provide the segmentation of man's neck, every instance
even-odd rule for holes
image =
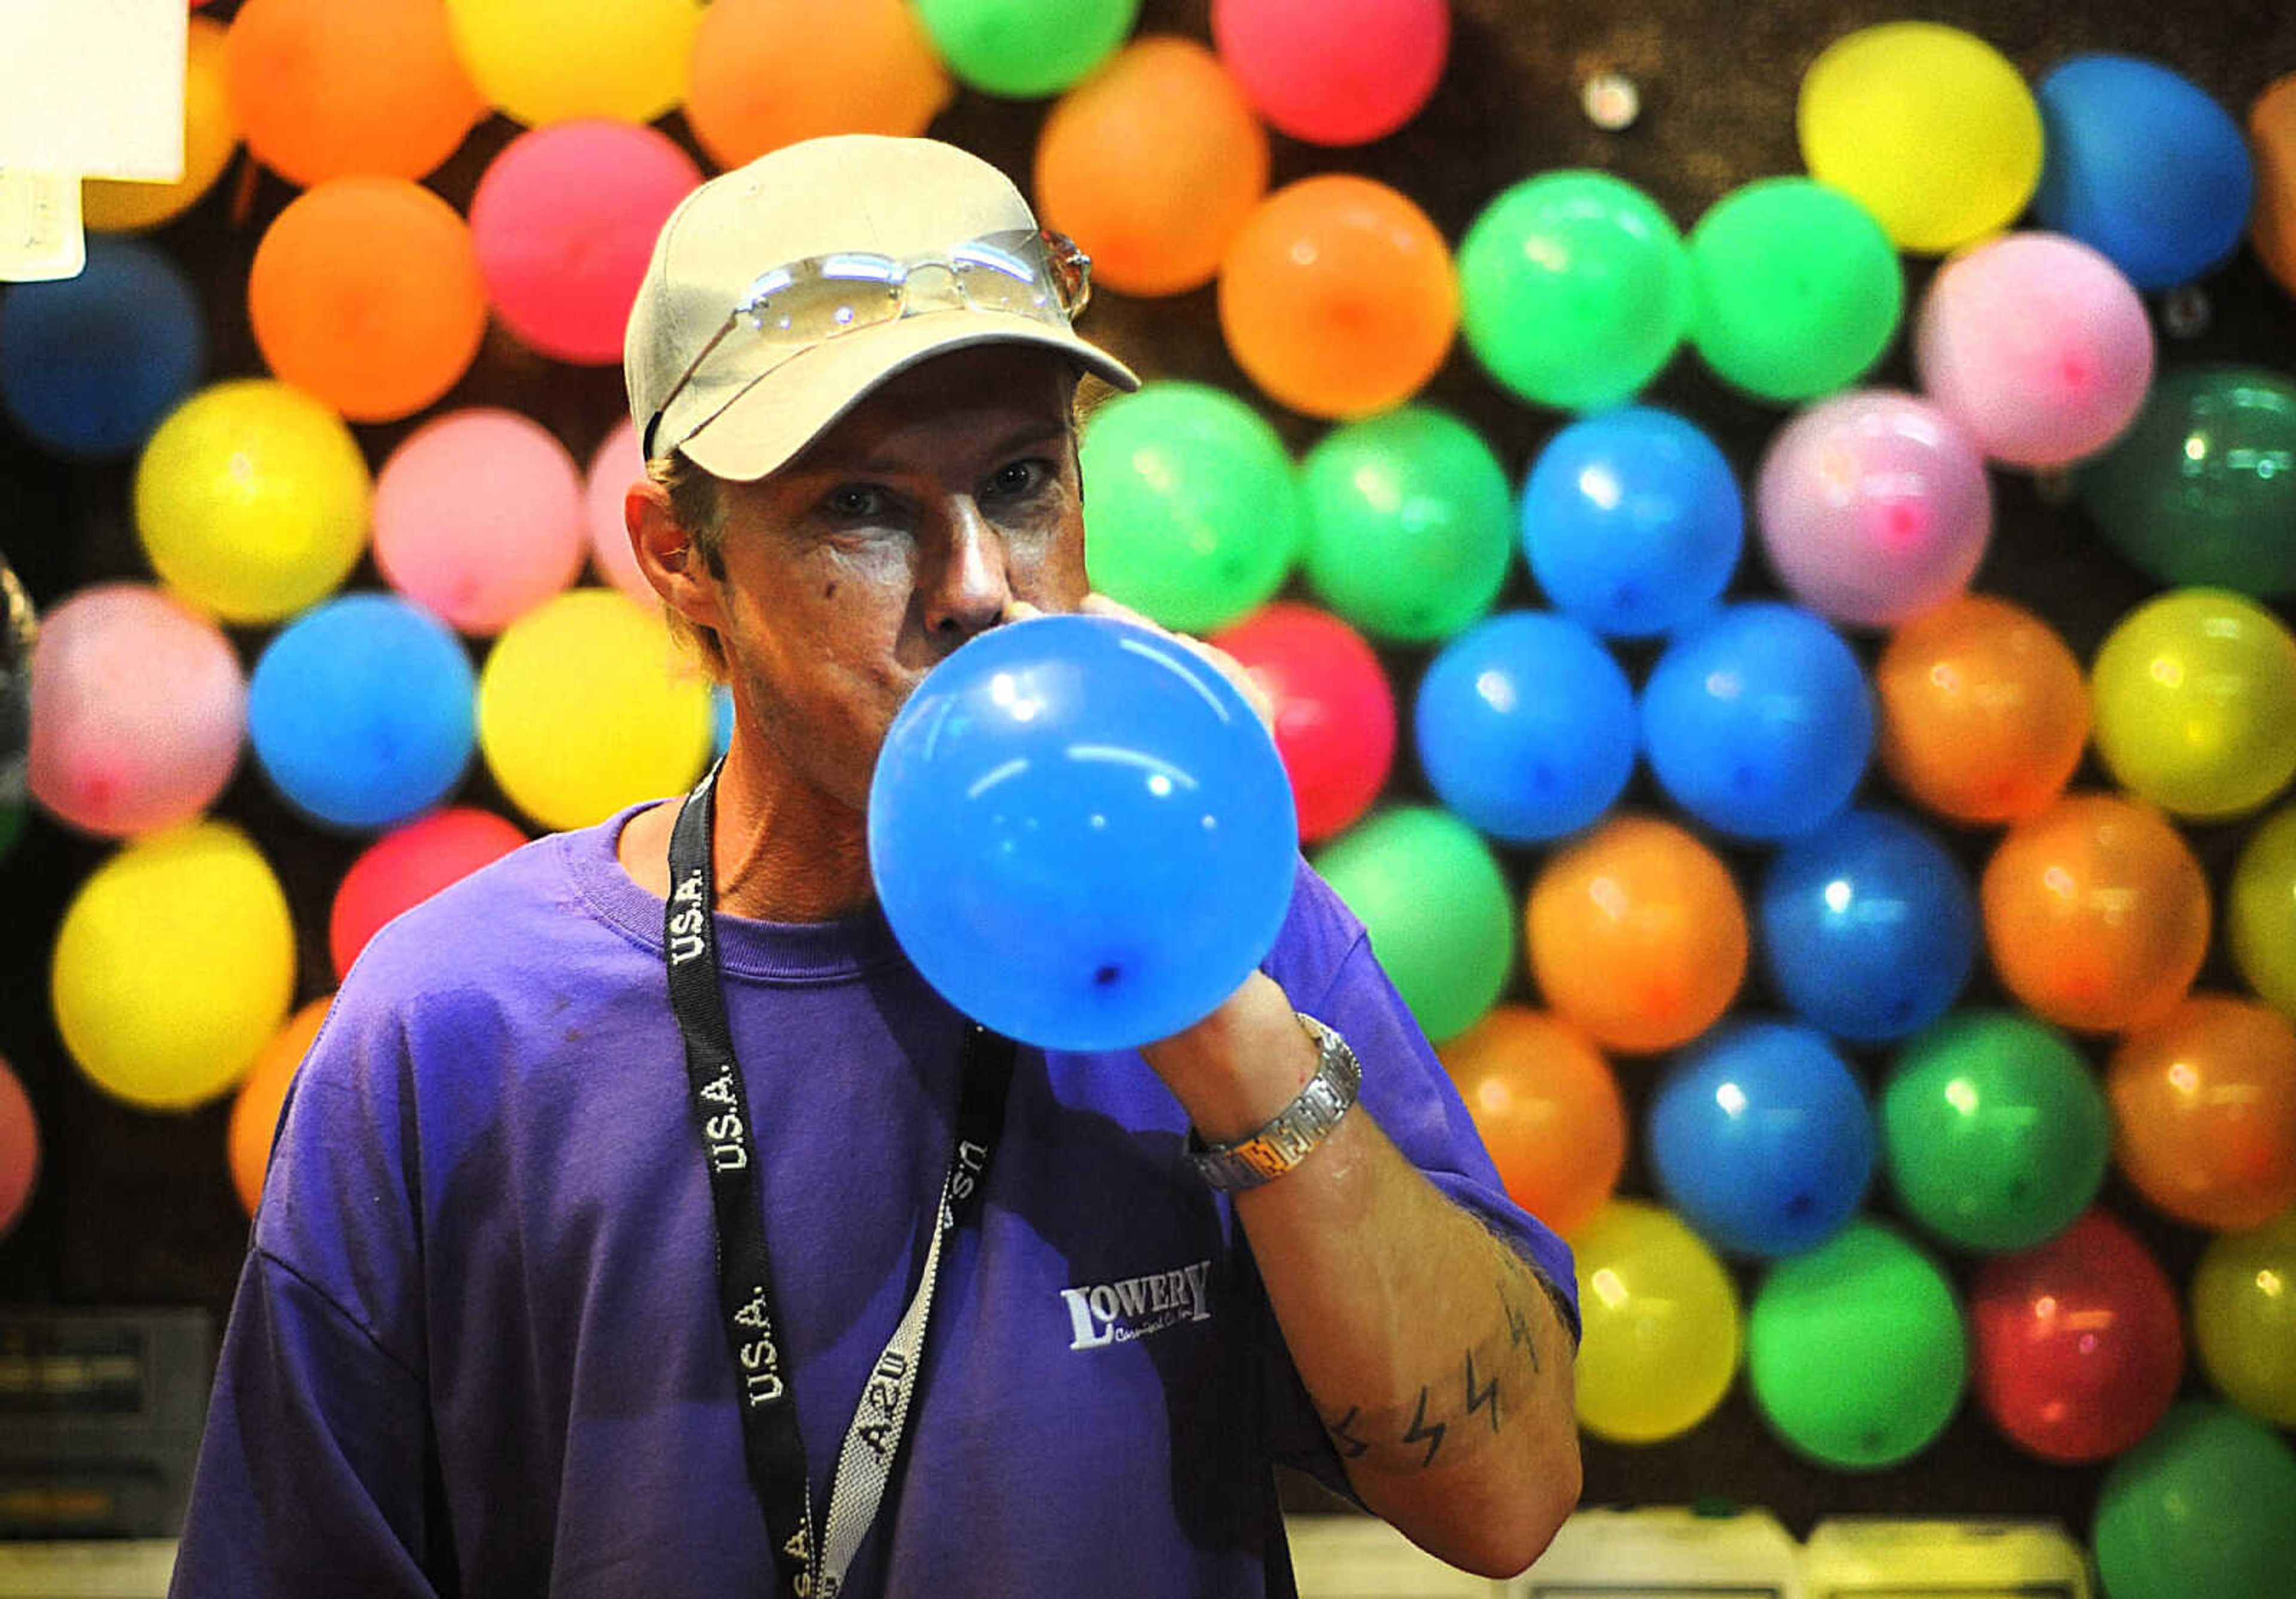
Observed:
[[[865,815],[794,777],[786,768],[748,759],[738,739],[716,784],[712,847],[718,911],[756,920],[801,922],[832,921],[858,911],[874,898],[866,855]],[[618,857],[625,871],[651,893],[666,899],[668,890],[668,846],[679,806],[673,800],[632,816],[618,840]]]

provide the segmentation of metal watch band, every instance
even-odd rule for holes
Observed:
[[[1297,1019],[1318,1048],[1318,1068],[1292,1102],[1250,1136],[1234,1144],[1208,1146],[1192,1128],[1186,1143],[1189,1155],[1200,1175],[1213,1188],[1230,1192],[1259,1186],[1292,1170],[1324,1139],[1356,1101],[1360,1085],[1360,1066],[1353,1052],[1338,1033],[1301,1012]]]

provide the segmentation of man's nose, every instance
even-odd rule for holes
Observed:
[[[946,537],[936,571],[931,575],[925,597],[925,627],[933,635],[964,638],[997,624],[1012,597],[1006,546],[1001,534],[982,517],[977,505],[967,496],[953,501],[947,509]]]

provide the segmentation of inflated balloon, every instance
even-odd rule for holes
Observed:
[[[1772,176],[1726,193],[1699,221],[1686,242],[1699,296],[1691,336],[1701,357],[1721,379],[1761,399],[1792,403],[1828,394],[1857,381],[1879,359],[1897,331],[1904,299],[1903,272],[1892,242],[1867,209],[1846,193],[1807,178]]]
[[[1068,1051],[1123,1050],[1163,1038],[1201,1020],[1230,996],[1271,947],[1292,898],[1298,843],[1285,777],[1269,734],[1234,685],[1199,654],[1152,628],[1104,618],[1063,614],[993,629],[971,640],[928,673],[887,732],[868,795],[870,867],[888,922],[920,973],[953,1004],[982,1025],[1026,1043]]]
[[[1095,587],[1168,627],[1185,632],[1212,631],[1242,617],[1281,588],[1300,551],[1305,528],[1292,462],[1272,426],[1248,405],[1226,391],[1188,381],[1163,381],[1109,401],[1091,415],[1080,446],[1081,471],[1091,489],[1086,509],[1088,562]]]
[[[569,452],[547,429],[519,413],[488,407],[461,410],[429,422],[398,445],[377,475],[373,510],[374,555],[381,573],[393,586],[464,632],[490,635],[576,580],[593,545],[581,474]]]
[[[2017,233],[1984,243],[1947,263],[1929,283],[1913,335],[1915,361],[1926,398],[1956,421],[1987,457],[2027,469],[2061,466],[2098,452],[2128,428],[2144,402],[2155,364],[2151,325],[2136,291],[2107,258],[2074,239],[2046,233]]]
[[[2279,794],[2296,774],[2296,640],[2284,624],[2251,599],[2226,590],[2187,588],[2160,595],[2123,618],[2102,644],[2092,668],[2095,748],[2121,785],[2180,816],[2215,820],[2250,812]]]
[[[592,825],[627,806],[689,787],[701,772],[709,745],[710,711],[709,685],[683,662],[658,613],[616,592],[581,587],[555,596],[509,626],[496,642],[480,673],[477,705],[479,742],[488,769],[509,800],[546,828],[565,829]]]
[[[2206,954],[2210,923],[2209,889],[2191,847],[2157,811],[2143,802],[2114,795],[2074,792],[2013,828],[1997,845],[1981,876],[1980,897],[1988,952],[2001,980],[2025,1006],[2059,1025],[2087,1031],[2118,1031],[2159,1019],[2186,995]]]
[[[1975,963],[1980,932],[1974,896],[1951,851],[1928,830],[1888,813],[1854,808],[1781,848],[1764,875],[1758,910],[1765,967],[1781,998],[1816,1028],[1857,1043],[1879,1043],[1904,1037],[1937,1020],[1959,996]]]
[[[312,1001],[297,1012],[261,1050],[236,1092],[226,1128],[226,1154],[234,1188],[245,1212],[251,1218],[256,1214],[265,1181],[269,1156],[284,1102],[294,1075],[317,1034],[332,1003],[332,996]]]
[[[2053,1240],[2028,1252],[1997,1257],[1983,1265],[1971,1287],[1970,1306],[1976,1391],[1985,1412],[2006,1438],[2030,1453],[2053,1464],[2087,1464],[2115,1456],[2144,1438],[2169,1410],[2182,1379],[2185,1346],[2175,1289],[2143,1242],[2105,1211],[2090,1210]]]
[[[1380,660],[1360,635],[1330,613],[1296,603],[1277,601],[1210,640],[1241,664],[1273,703],[1275,741],[1289,777],[1301,839],[1314,842],[1338,833],[1359,818],[1387,783],[1397,742],[1396,698]]]
[[[1444,363],[1457,323],[1457,295],[1447,244],[1431,219],[1411,199],[1383,184],[1352,174],[1325,173],[1301,179],[1269,195],[1248,215],[1231,242],[1218,269],[1218,315],[1228,349],[1241,368],[1265,393],[1295,411],[1324,418],[1357,417],[1390,409],[1414,395]]]
[[[526,834],[510,821],[486,810],[459,807],[434,812],[389,832],[363,851],[346,873],[332,898],[329,923],[329,947],[337,980],[345,977],[370,939],[398,914],[527,842]]]
[[[302,390],[268,380],[237,378],[213,385],[193,396],[163,421],[142,452],[135,479],[135,516],[142,546],[159,577],[179,595],[233,623],[276,621],[306,608],[340,586],[365,550],[372,481],[359,445],[337,413]]]
[[[0,1240],[4,1240],[14,1228],[25,1210],[38,1178],[40,1145],[37,1122],[32,1105],[13,1070],[0,1057]]]
[[[2296,378],[2261,367],[2201,365],[2174,368],[2162,374],[2132,426],[2112,447],[2080,467],[2075,477],[2083,507],[2106,540],[2139,568],[2165,583],[2226,587],[2262,599],[2296,594],[2296,473],[2285,464],[2296,459]]]
[[[1957,1248],[1988,1252],[2030,1249],[2061,1233],[2095,1199],[2107,1168],[2112,1138],[2112,1116],[2083,1057],[2062,1034],[2035,1018],[2006,1011],[1976,1010],[1950,1016],[1912,1039],[1898,1055],[1879,1103],[1885,1165],[1903,1210],[1931,1233]]]
[[[248,694],[249,739],[262,772],[289,803],[322,824],[348,829],[380,828],[403,821],[437,805],[459,784],[470,764],[474,741],[472,668],[459,639],[435,616],[395,596],[364,592],[333,600],[297,618],[266,646],[250,677]]]
[[[1336,428],[1309,451],[1300,466],[1300,481],[1308,531],[1303,562],[1308,583],[1339,615],[1376,637],[1394,643],[1423,644],[1448,637],[1489,611],[1504,582],[1514,544],[1513,501],[1505,469],[1480,435],[1447,412],[1416,405]]]
[[[300,187],[353,174],[423,178],[449,157],[488,109],[455,53],[444,5],[431,0],[249,0],[235,13],[226,53],[226,81],[233,109],[253,157]]]
[[[1992,502],[1983,462],[1969,438],[1945,412],[1914,396],[1886,390],[1866,390],[1825,400],[1801,414],[1771,438],[1757,481],[1758,524],[1769,563],[1793,598],[1821,615],[1849,626],[1886,627],[1906,620],[1962,593],[1987,550],[1992,529]]]
[[[239,129],[230,104],[226,78],[226,26],[211,19],[189,18],[184,92],[184,168],[180,179],[157,182],[87,178],[82,180],[80,203],[84,226],[94,233],[131,233],[158,227],[193,207],[214,186],[238,145]]]
[[[51,997],[57,1028],[74,1061],[99,1089],[143,1110],[184,1110],[218,1095],[238,1080],[286,1016],[293,988],[296,941],[287,901],[270,866],[242,832],[227,823],[204,821],[136,838],[104,862],[78,889],[57,932],[51,971]]]
[[[97,238],[87,242],[86,266],[73,278],[12,284],[0,305],[0,410],[44,449],[92,462],[123,459],[134,454],[159,423],[200,382],[209,361],[204,317],[193,285],[168,254],[141,241]]]
[[[1611,1201],[1570,1235],[1584,1333],[1575,1368],[1575,1400],[1579,1423],[1595,1435],[1620,1443],[1652,1443],[1677,1436],[1698,1425],[1720,1404],[1736,1374],[1742,1326],[1737,1295],[1730,1276],[1708,1247],[1675,1216],[1653,1204],[1627,1198]]]
[[[1191,39],[1161,35],[1136,40],[1062,99],[1046,118],[1035,152],[1033,192],[1045,225],[1071,236],[1092,258],[1095,283],[1126,293],[1150,297],[1179,293],[1211,282],[1231,242],[1267,191],[1270,160],[1267,137],[1239,86],[1212,53]]]
[[[1755,1296],[1745,1330],[1750,1387],[1759,1414],[1785,1443],[1823,1465],[1846,1471],[1875,1471],[1905,1462],[1933,1441],[1955,1414],[1967,1380],[1967,1357],[1962,1313],[1947,1276],[1925,1253],[1879,1222],[1859,1218],[1822,1245],[1774,1266]]]
[[[683,116],[697,141],[719,168],[734,168],[771,151],[815,136],[857,133],[898,136],[920,135],[951,98],[952,84],[913,7],[900,0],[711,0],[696,32]],[[795,38],[806,41],[802,50],[790,48]]]
[[[1848,1223],[1865,1196],[1875,1163],[1875,1135],[1865,1093],[1841,1056],[1813,1029],[1764,1021],[1744,1021],[1719,1028],[1673,1063],[1658,1083],[1648,1110],[1647,1144],[1655,1179],[1672,1207],[1711,1244],[1736,1254],[1775,1258],[1821,1244]]]
[[[1439,1044],[1463,1032],[1490,1009],[1503,989],[1514,961],[1514,916],[1505,876],[1490,849],[1465,823],[1436,807],[1404,807],[1380,811],[1321,850],[1312,864],[1368,930],[1373,951],[1428,1037]]]
[[[2290,293],[2296,293],[2296,72],[2268,85],[2251,107],[2247,129],[2257,169],[2258,184],[2251,224],[2251,240],[2258,258]]]
[[[1543,841],[1573,832],[1598,819],[1617,800],[1634,768],[1636,726],[1633,691],[1625,673],[1600,639],[1580,623],[1555,613],[1517,611],[1486,619],[1443,646],[1421,679],[1413,718],[1419,764],[1443,804],[1485,832],[1511,844]]]
[[[1548,1004],[1608,1048],[1639,1053],[1672,1048],[1704,1032],[1727,1008],[1744,976],[1748,955],[1747,918],[1735,882],[1720,857],[1680,826],[1656,818],[1622,815],[1549,857],[1534,881],[1524,914],[1530,970]]]
[[[1842,637],[1809,611],[1770,601],[1733,604],[1674,637],[1642,690],[1641,718],[1645,754],[1662,787],[1686,812],[1725,832],[1749,839],[1775,840],[1808,831],[1843,808],[1864,773],[1874,739],[1874,712],[1857,659]]]
[[[2139,290],[2164,289],[2192,282],[2224,262],[2236,249],[2249,219],[2256,174],[2239,126],[2204,88],[2161,64],[2126,55],[2088,53],[2061,61],[2035,86],[2044,125],[2045,160],[2032,209],[2041,226],[2072,236],[2103,252]]]
[[[914,0],[916,13],[942,61],[958,80],[986,94],[1025,100],[1054,94],[1078,82],[1116,51],[1128,35],[1136,18],[1140,0]]]
[[[526,132],[504,147],[480,178],[470,205],[470,230],[487,299],[518,339],[544,356],[578,365],[611,365],[621,361],[626,325],[657,235],[676,205],[702,181],[699,169],[676,143],[653,127],[587,119]]]
[[[2115,1123],[2115,1157],[2123,1174],[2153,1205],[2187,1225],[2219,1231],[2255,1228],[2296,1203],[2296,1029],[2286,1018],[2254,1000],[2199,992],[2163,1018],[2129,1033],[2112,1055],[2104,1081]]]
[[[1745,518],[1740,490],[1728,461],[1706,432],[1670,411],[1631,406],[1580,419],[1557,431],[1540,450],[1528,475],[1520,513],[1522,545],[1533,576],[1556,606],[1606,636],[1644,637],[1667,633],[1710,611],[1727,586],[1742,548]]]
[[[2189,1297],[2194,1349],[2201,1369],[2220,1391],[2244,1410],[2282,1427],[2296,1427],[2296,1210],[2290,1210],[2253,1229],[2218,1234],[2202,1250],[2191,1279]]]
[[[1440,1057],[1471,1115],[1511,1198],[1559,1234],[1574,1234],[1612,1195],[1623,1169],[1628,1134],[1625,1107],[1615,1077],[1598,1048],[1578,1029],[1556,1017],[1520,1005],[1500,1004],[1443,1046]]]
[[[584,504],[592,566],[598,579],[650,607],[660,604],[660,599],[643,574],[629,540],[625,516],[625,500],[629,488],[647,475],[634,423],[626,416],[619,419],[593,453],[584,472]]]
[[[2256,994],[2284,1014],[2296,1020],[2296,806],[2284,808],[2255,827],[2243,846],[2234,870],[2228,897],[2226,936],[2236,967]]]
[[[1354,145],[1382,138],[1409,122],[1431,97],[1446,63],[1450,37],[1448,0],[1213,0],[1210,22],[1217,49],[1267,121],[1295,138],[1326,145]]]
[[[481,94],[506,115],[530,127],[582,118],[608,118],[636,124],[652,123],[685,98],[698,29],[705,8],[695,0],[617,0],[611,4],[566,5],[562,0],[444,0],[458,53]]]
[[[32,658],[31,732],[27,772],[31,793],[49,814],[85,832],[118,838],[189,822],[213,803],[230,782],[245,738],[246,688],[237,654],[219,626],[156,588],[119,582],[81,590],[45,615]]]
[[[2152,1433],[2117,1460],[2105,1477],[2095,1504],[2092,1538],[2096,1568],[2111,1599],[2282,1599],[2296,1562],[2296,1450],[2262,1424],[2228,1407],[2200,1400],[2177,1406]]]
[[[250,270],[247,301],[257,342],[273,374],[315,395],[353,422],[387,422],[406,417],[440,399],[469,370],[485,334],[486,304],[472,232],[448,202],[408,178],[348,176],[324,182],[292,201],[266,229]]]
[[[1592,411],[1628,400],[1667,365],[1691,324],[1697,290],[1688,255],[1673,224],[1649,196],[1617,177],[1593,171],[1556,171],[1525,179],[1491,200],[1472,223],[1458,249],[1462,331],[1472,351],[1494,379],[1523,399],[1557,408]]]
[[[2015,66],[1986,41],[1960,29],[1925,21],[1895,21],[1857,30],[1833,43],[1802,78],[1797,107],[1797,128],[1802,155],[1813,178],[1851,194],[1874,216],[1899,248],[1925,254],[1943,254],[2009,225],[2024,209],[2038,183],[2043,160],[2043,123],[2033,95]]]
[[[1901,624],[1882,652],[1874,675],[1879,713],[1878,752],[1882,766],[1899,788],[1919,803],[1950,820],[1985,824],[2010,822],[2037,814],[2062,794],[2084,750],[2091,717],[2086,676],[2070,650],[2046,620],[1996,595],[1961,595]]]
[[[712,729],[712,758],[723,758],[730,749],[736,722],[736,712],[729,686],[722,681],[711,685]]]

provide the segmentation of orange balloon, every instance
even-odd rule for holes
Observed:
[[[250,274],[248,300],[257,343],[275,376],[319,398],[353,422],[386,422],[409,416],[441,398],[470,368],[486,331],[486,298],[469,227],[445,200],[405,177],[352,176],[330,180],[305,193],[279,214],[257,248]]]
[[[291,182],[307,187],[342,175],[367,174],[421,178],[446,161],[488,109],[455,53],[443,0],[244,0],[230,29],[226,61],[229,96],[251,153]]]
[[[2060,796],[2079,761],[2090,726],[2090,699],[2081,665],[2060,636],[2037,615],[1997,596],[1967,594],[1922,613],[1895,630],[1876,667],[1880,758],[1895,783],[1915,800],[1945,817],[1980,824],[2010,822],[2038,814]]]
[[[2249,231],[2259,260],[2289,292],[2296,295],[2296,74],[2290,74],[2269,85],[2253,103],[2249,119],[2250,143],[2255,166],[2256,186]]]
[[[1668,821],[1629,816],[1612,818],[1583,840],[1551,856],[1534,882],[1525,914],[1529,964],[1538,985],[1554,1008],[1607,1047],[1651,1053],[1681,1045],[1705,1030],[1726,1012],[1743,980],[1749,953],[1748,922],[1738,887],[1724,860],[1686,831]]]
[[[310,1002],[294,1013],[261,1051],[238,1090],[227,1124],[226,1150],[234,1185],[247,1215],[255,1216],[277,1126],[290,1083],[319,1030],[332,1002],[332,996]]]
[[[81,201],[84,226],[93,232],[127,233],[160,226],[195,205],[216,184],[241,137],[226,88],[226,29],[221,22],[195,16],[188,20],[184,111],[184,159],[183,177],[171,183],[87,178],[82,182]]]
[[[1251,380],[1276,401],[1311,416],[1350,419],[1390,408],[1414,396],[1443,364],[1457,324],[1457,296],[1449,249],[1433,224],[1412,200],[1382,184],[1350,174],[1324,174],[1292,184],[1264,199],[1246,220],[1222,260],[1218,301],[1220,324],[1230,352]]]
[[[2091,1031],[2123,1031],[2161,1018],[2187,995],[2206,953],[2211,920],[2208,888],[2193,849],[2157,809],[2124,796],[2087,793],[2070,795],[2005,834],[1983,872],[1980,894],[1988,947],[2002,981],[2029,1009],[2060,1026]]]
[[[1612,1195],[1623,1168],[1628,1139],[1625,1108],[1614,1075],[1602,1054],[1576,1027],[1552,1015],[1519,1005],[1497,1005],[1468,1030],[1444,1043],[1439,1053],[1490,1152],[1509,1196],[1559,1234],[1571,1234]]]
[[[684,111],[689,127],[707,154],[721,168],[737,167],[767,152],[816,135],[849,133],[920,135],[952,96],[952,84],[912,6],[902,0],[714,0],[699,22]]]
[[[2150,1201],[2177,1220],[2217,1231],[2246,1230],[2264,1224],[2296,1202],[2296,1027],[2268,1007],[2250,999],[2195,993],[2158,1021],[2131,1033],[2116,1050],[2108,1067],[2106,1089],[2115,1121],[2115,1159],[2128,1179]]]
[[[1267,191],[1270,160],[1267,136],[1240,87],[1214,53],[1191,39],[1148,36],[1128,45],[1057,102],[1045,122],[1035,153],[1034,184],[1040,215],[1048,226],[1070,234],[1092,257],[1095,281],[1128,294],[1160,297],[1196,289],[1213,280],[1226,250]]]

